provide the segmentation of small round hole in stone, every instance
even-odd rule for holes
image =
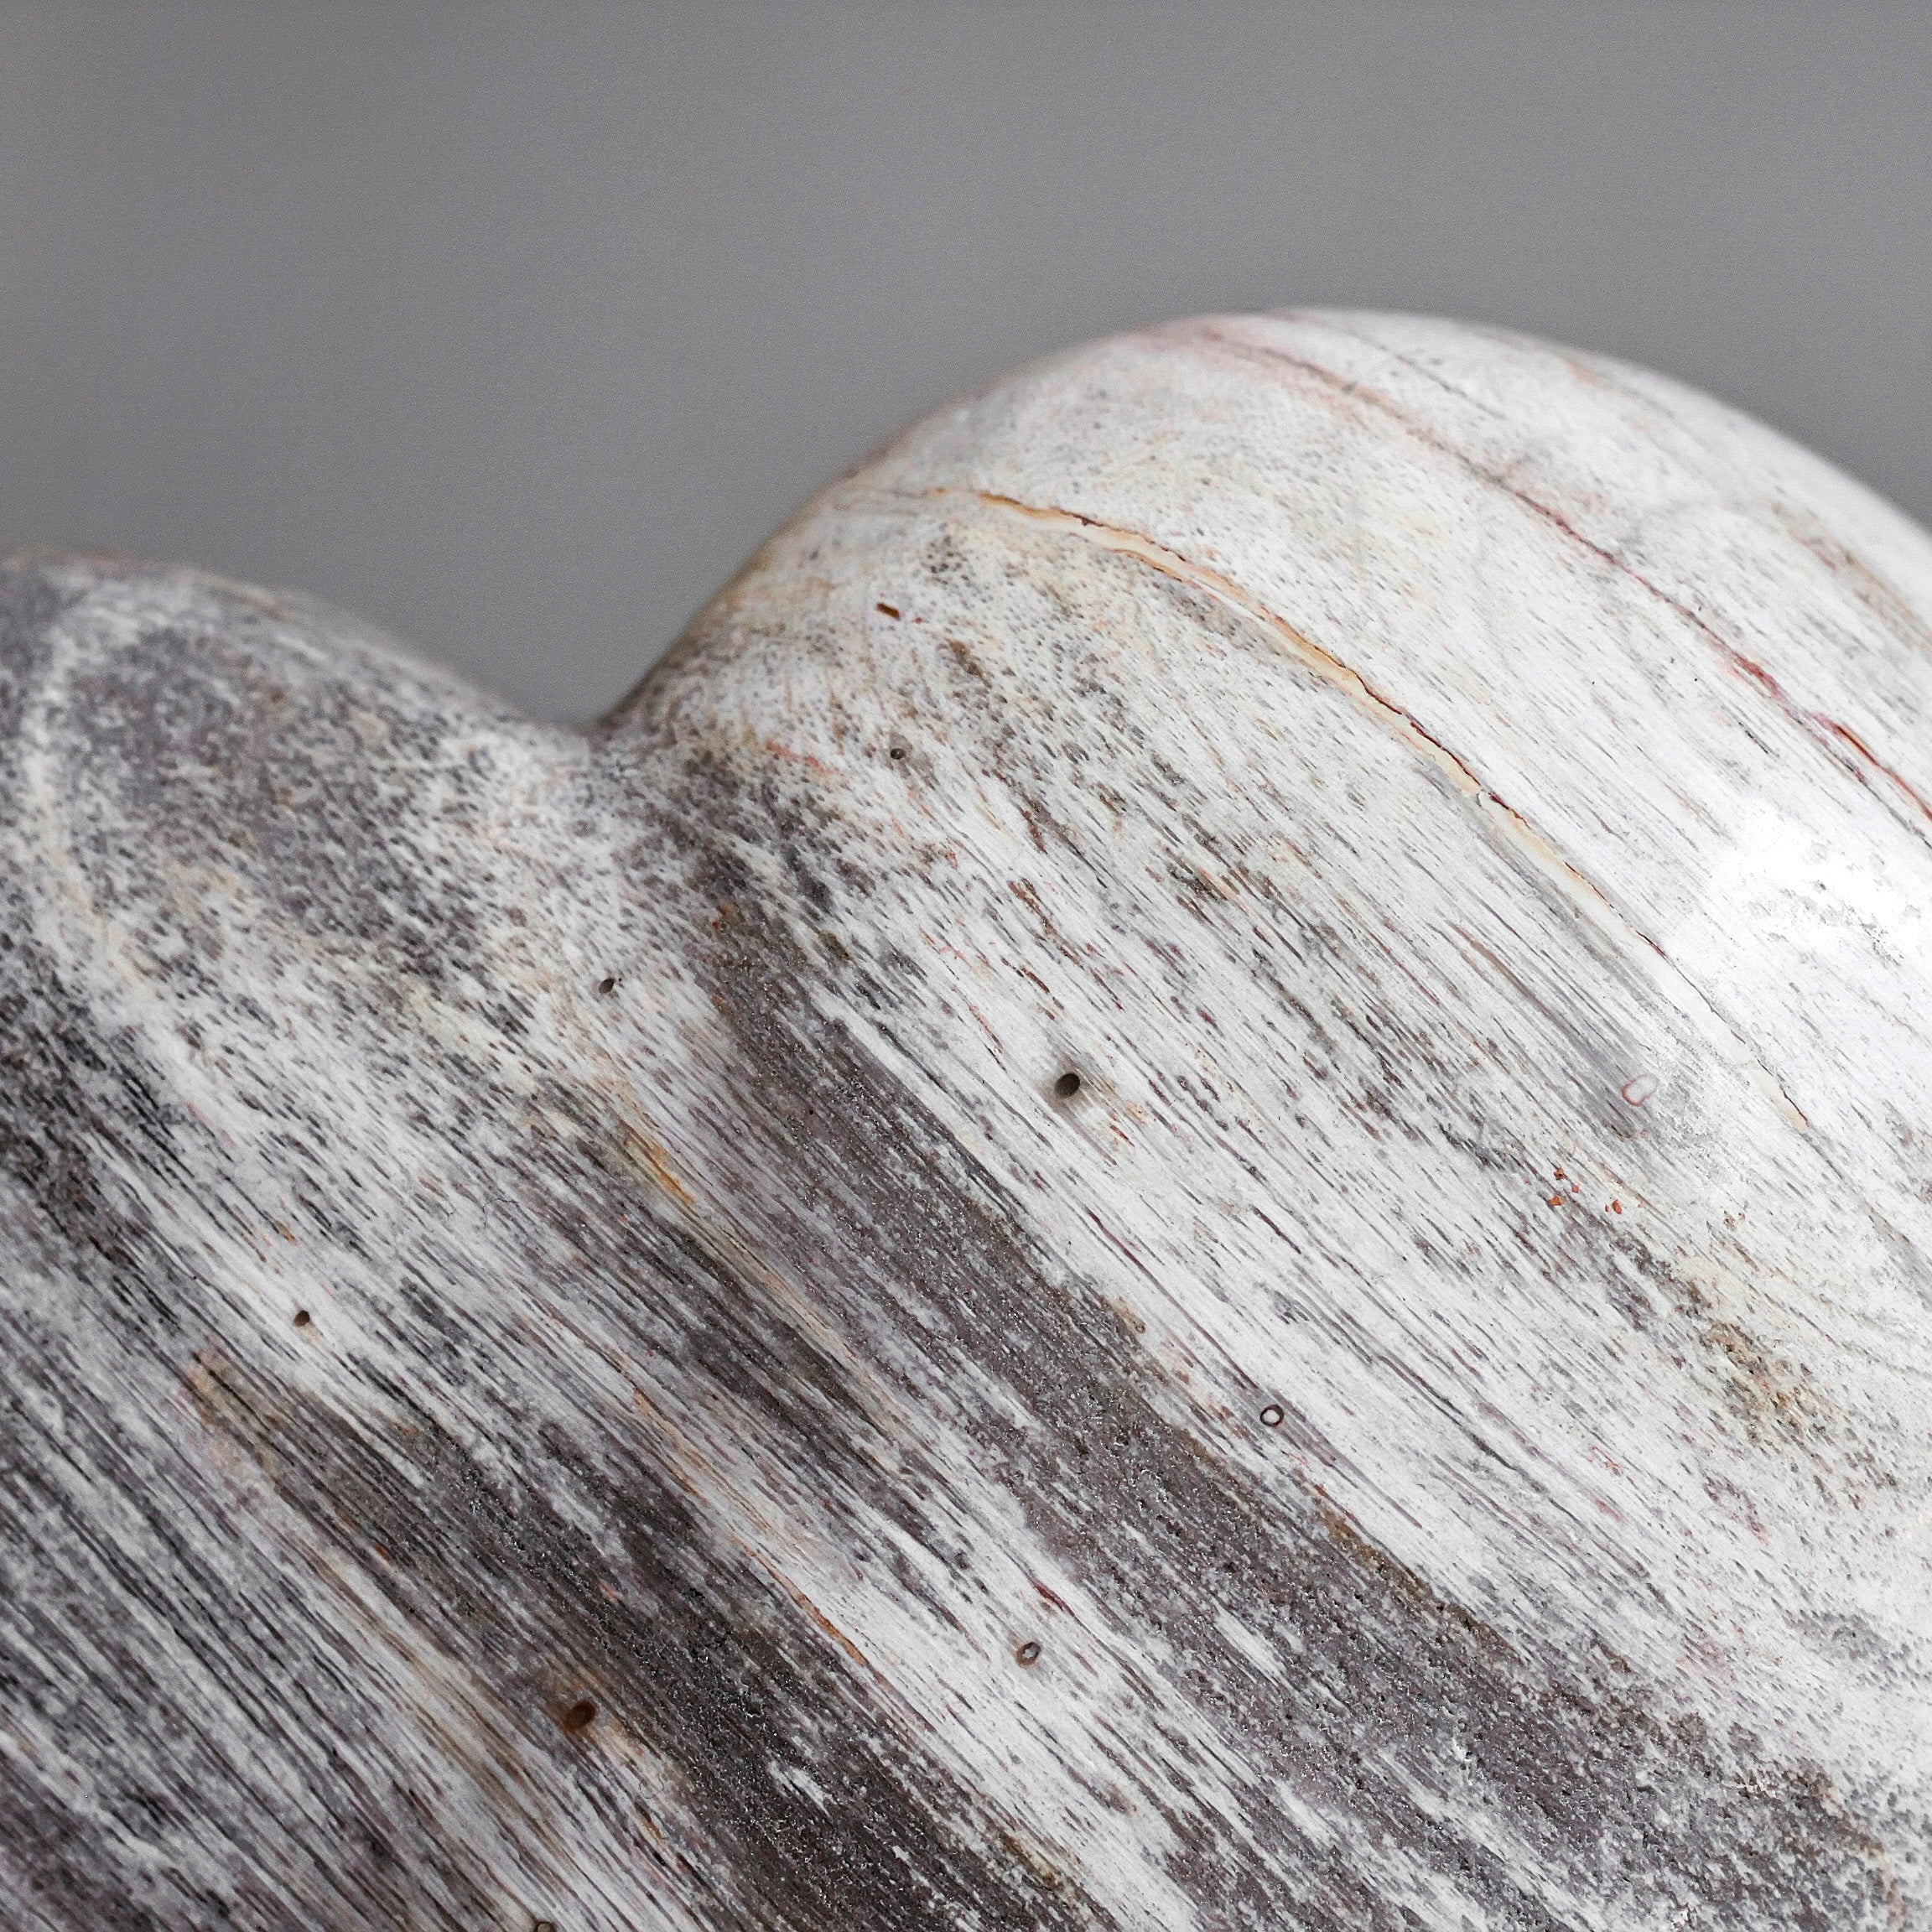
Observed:
[[[1062,1073],[1054,1083],[1053,1092],[1057,1098],[1063,1099],[1071,1098],[1080,1092],[1083,1083],[1082,1078],[1077,1072],[1068,1071]]]
[[[614,994],[621,982],[620,976],[613,972],[606,974],[598,982],[596,990],[600,996],[608,996]]]
[[[584,1730],[595,1721],[598,1714],[598,1706],[593,1700],[583,1698],[572,1704],[563,1715],[561,1723],[566,1732],[574,1733]]]
[[[1259,1420],[1269,1428],[1280,1427],[1285,1420],[1285,1411],[1280,1405],[1270,1403],[1259,1410]]]
[[[1014,1653],[1016,1661],[1023,1667],[1030,1666],[1036,1663],[1041,1654],[1041,1645],[1037,1640],[1028,1640],[1017,1646]]]
[[[293,1325],[299,1328],[307,1327],[311,1324],[312,1317],[309,1311],[304,1309],[295,1311],[293,1317]]]
[[[909,756],[910,748],[902,743],[894,743],[889,748],[889,757],[894,761],[904,761]]]

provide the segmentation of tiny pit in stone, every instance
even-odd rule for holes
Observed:
[[[1037,1640],[1027,1640],[1016,1647],[1014,1654],[1016,1660],[1022,1667],[1028,1667],[1036,1663],[1041,1654],[1041,1645]]]
[[[1270,1428],[1275,1428],[1281,1426],[1285,1419],[1285,1411],[1280,1405],[1270,1403],[1263,1407],[1259,1412],[1259,1419],[1264,1425]]]
[[[1082,1077],[1076,1072],[1069,1070],[1060,1074],[1053,1083],[1053,1092],[1057,1098],[1069,1099],[1079,1093],[1083,1084]]]
[[[296,1311],[293,1317],[293,1325],[299,1328],[305,1328],[311,1324],[312,1317],[309,1311],[303,1309]]]
[[[575,1733],[585,1729],[596,1719],[599,1707],[592,1699],[584,1698],[573,1703],[564,1712],[561,1720],[563,1728],[568,1732]]]
[[[615,973],[609,973],[598,981],[596,989],[600,996],[609,996],[615,992],[621,982],[620,975]]]

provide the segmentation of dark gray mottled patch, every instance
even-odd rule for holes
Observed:
[[[475,886],[437,863],[427,817],[433,809],[463,823],[463,797],[488,776],[456,764],[443,771],[455,803],[434,806],[428,795],[451,719],[403,686],[388,690],[308,664],[284,647],[262,614],[210,594],[187,616],[158,624],[73,676],[63,713],[85,752],[70,767],[77,823],[86,825],[101,802],[110,807],[109,826],[139,826],[150,854],[141,867],[123,871],[132,854],[109,849],[92,870],[96,891],[109,906],[146,886],[146,867],[163,854],[190,870],[229,866],[311,939],[363,955],[376,966],[441,985],[473,963]]]
[[[493,1481],[427,1415],[416,1417],[405,1440],[366,1441],[316,1410],[216,1378],[216,1426],[261,1448],[284,1496],[366,1566],[416,1628],[481,1665],[496,1696],[548,1748],[581,1697],[598,1705],[595,1723],[626,1727],[678,1768],[703,1839],[704,1873],[721,1887],[720,1923],[850,1932],[1005,1931],[1103,1924],[1090,1907],[1046,1894],[1024,1860],[989,1852],[982,1799],[950,1779],[900,1726],[839,1647],[809,1624],[794,1603],[715,1540],[657,1472],[636,1462],[617,1477],[583,1457],[559,1430],[546,1431],[543,1458],[614,1530],[623,1555],[615,1566],[532,1488]],[[589,1761],[580,1797],[636,1831],[617,1782]]]

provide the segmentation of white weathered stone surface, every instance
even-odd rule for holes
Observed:
[[[318,608],[171,569],[28,558],[10,571],[0,643],[0,1922],[23,1928],[995,1929],[1886,1929],[1932,1925],[1932,543],[1857,485],[1761,428],[1658,377],[1493,332],[1394,317],[1314,314],[1192,321],[1078,351],[938,414],[807,508],[614,716],[585,735],[534,725]]]

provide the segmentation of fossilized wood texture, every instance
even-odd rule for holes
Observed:
[[[1085,349],[940,413],[808,507],[619,711],[587,735],[534,725],[325,610],[179,570],[29,558],[7,576],[0,658],[1,1923],[33,1932],[231,1927],[948,1932],[966,1929],[1887,1929],[1932,1925],[1932,543],[1859,487],[1764,429],[1656,377],[1511,337],[1407,319],[1309,314],[1195,321]]]

